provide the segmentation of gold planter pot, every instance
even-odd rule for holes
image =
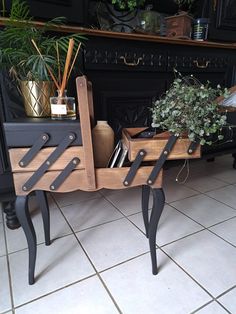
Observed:
[[[21,91],[23,98],[25,109],[26,115],[30,117],[49,117],[50,115],[50,97],[54,96],[55,94],[56,89],[54,83],[50,81],[21,81],[20,84]]]

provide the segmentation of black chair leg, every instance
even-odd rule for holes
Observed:
[[[50,237],[50,215],[47,198],[46,192],[44,191],[37,190],[35,192],[38,204],[39,204],[41,211],[43,222],[45,239],[45,243],[47,246],[51,244]]]
[[[163,210],[165,201],[165,197],[164,192],[162,188],[154,188],[153,190],[152,188],[153,194],[153,206],[150,219],[149,226],[149,233],[148,231],[149,239],[150,251],[151,255],[152,267],[152,272],[155,276],[158,272],[157,268],[156,247],[156,236],[157,228],[160,217]]]
[[[143,185],[142,188],[142,212],[143,218],[145,229],[146,237],[148,238],[149,235],[148,234],[149,225],[148,212],[149,199],[150,193],[150,186],[146,185]]]
[[[34,284],[35,281],[34,276],[35,269],[36,255],[37,246],[36,245],[36,236],[35,232],[29,212],[28,207],[28,196],[17,196],[15,204],[15,208],[17,217],[19,220],[23,229],[27,240],[29,252],[29,270],[28,274],[29,282],[30,285]]]

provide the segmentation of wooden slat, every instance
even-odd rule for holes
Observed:
[[[128,189],[122,184],[130,168],[128,167],[123,167],[121,168],[100,168],[96,169],[97,187],[92,190],[90,186],[88,186],[87,181],[87,174],[85,170],[77,170],[73,171],[70,175],[56,192],[69,192],[77,190],[91,191],[95,191],[103,188],[112,189]],[[32,190],[26,192],[22,190],[22,187],[27,180],[32,176],[33,172],[19,173],[14,173],[13,175],[16,195],[25,195],[29,193],[34,190],[41,190],[50,191],[50,185],[60,173],[59,171],[49,171],[38,181]],[[135,177],[132,183],[129,187],[139,186],[145,184],[148,176],[153,168],[152,166],[148,166],[139,168]],[[159,188],[162,186],[162,170],[152,187]]]
[[[33,160],[32,160],[28,166],[23,168],[19,166],[19,162],[27,152],[30,148],[15,148],[9,149],[9,153],[10,157],[12,172],[19,172],[34,171],[38,169],[41,165],[55,149],[55,147],[48,147],[40,150]],[[76,169],[84,169],[85,165],[84,159],[84,150],[82,146],[74,146],[67,148],[54,164],[48,170],[59,170],[64,169],[67,164],[75,157],[77,157],[80,159],[80,163],[76,167]]]
[[[144,149],[147,153],[144,159],[145,161],[149,161],[156,160],[160,157],[160,155],[164,148],[167,143],[168,139],[166,138],[142,138],[132,139],[131,136],[135,135],[133,127],[130,131],[129,127],[128,129],[123,130],[123,136],[125,143],[129,149],[128,154],[129,161],[133,161],[140,149]],[[181,139],[178,139],[167,159],[169,160],[180,159],[186,159],[201,158],[201,150],[199,145],[196,150],[193,154],[188,154],[187,151],[190,144],[190,140],[185,138]],[[142,131],[143,127],[138,130],[136,129],[137,132]]]
[[[78,100],[78,104],[80,119],[82,139],[84,151],[85,159],[85,169],[87,176],[88,189],[95,189],[96,187],[95,171],[94,166],[93,148],[92,144],[91,125],[91,120],[93,120],[93,112],[88,111],[93,107],[89,102],[92,96],[88,97],[87,84],[87,80],[85,76],[81,76],[76,79],[77,92]]]

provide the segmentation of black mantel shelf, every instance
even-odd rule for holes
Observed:
[[[57,31],[69,33],[80,33],[86,35],[99,37],[116,38],[139,41],[154,42],[158,43],[179,45],[192,46],[202,47],[215,48],[232,49],[236,49],[236,43],[225,43],[206,41],[196,41],[189,39],[181,39],[171,38],[154,35],[143,34],[131,33],[127,33],[108,31],[88,28],[70,25],[61,26],[53,27],[50,29]],[[38,27],[42,27],[46,24],[43,22],[36,21],[32,23]],[[5,25],[9,19],[6,18],[0,18],[0,25]]]

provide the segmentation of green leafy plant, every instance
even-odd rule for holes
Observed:
[[[180,136],[185,133],[191,141],[199,141],[201,145],[207,144],[212,145],[212,135],[217,134],[218,141],[224,138],[221,133],[223,126],[226,126],[226,114],[219,111],[219,106],[215,99],[219,96],[227,97],[229,93],[227,89],[222,89],[218,84],[217,88],[212,88],[209,83],[205,84],[202,84],[192,76],[183,77],[180,73],[176,71],[176,76],[171,87],[166,92],[159,100],[155,101],[151,109],[153,122],[152,126],[157,127],[163,130],[167,130],[176,136]]]
[[[189,11],[190,11],[195,1],[196,0],[174,0],[177,5],[178,5],[179,9],[183,9],[183,8]]]
[[[142,6],[145,2],[147,0],[112,0],[112,4],[117,6],[120,9],[124,9],[133,10],[138,7]]]
[[[13,0],[9,18],[4,29],[0,33],[0,62],[1,68],[5,68],[19,80],[51,80],[48,69],[53,73],[55,77],[58,77],[60,69],[63,70],[67,53],[69,40],[70,38],[74,38],[75,42],[75,47],[78,46],[83,37],[78,34],[66,36],[49,36],[47,32],[53,27],[62,25],[65,21],[63,17],[53,19],[40,28],[35,26],[32,18],[29,13],[29,8],[27,2],[20,0]],[[32,41],[36,43],[41,53],[41,56],[35,48]]]

